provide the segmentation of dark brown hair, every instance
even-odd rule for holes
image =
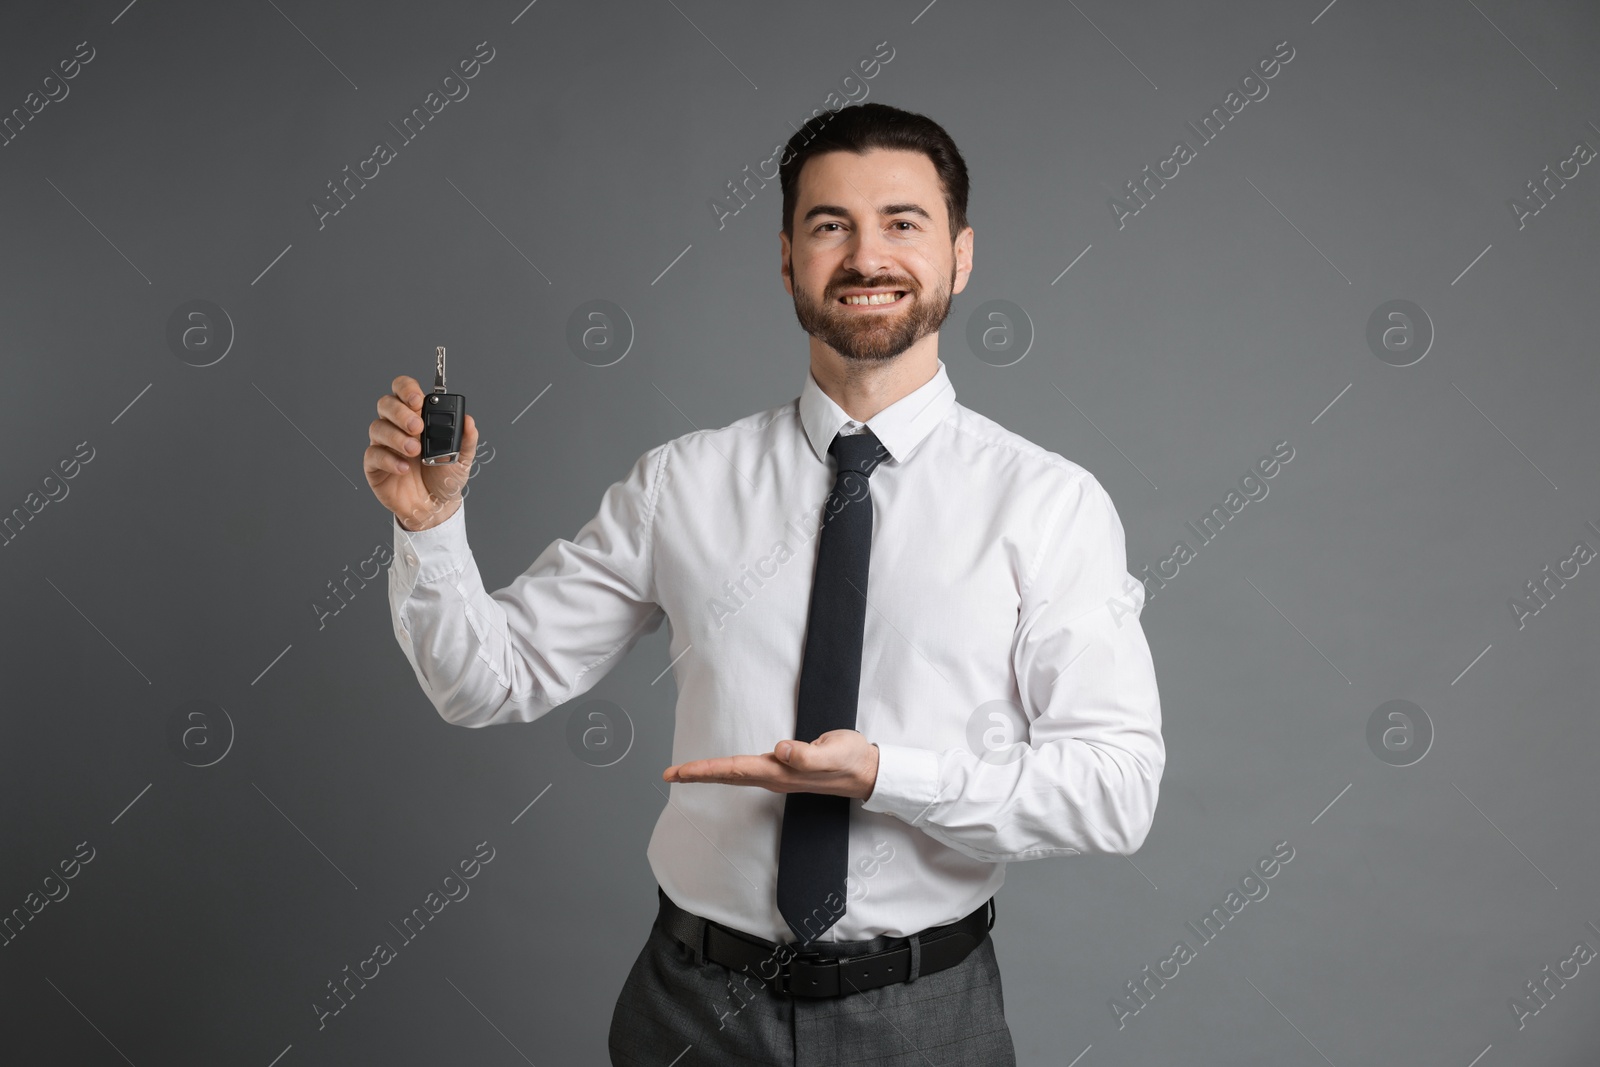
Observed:
[[[779,169],[783,216],[783,232],[792,239],[799,173],[808,158],[831,151],[848,151],[860,154],[875,148],[916,151],[925,154],[931,161],[943,187],[952,240],[966,228],[969,179],[965,161],[947,132],[929,117],[873,101],[814,116],[788,141]]]

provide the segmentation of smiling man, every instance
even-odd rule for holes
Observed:
[[[697,431],[653,448],[604,493],[598,514],[570,540],[555,540],[510,586],[487,593],[467,544],[460,492],[479,440],[470,415],[453,468],[417,463],[422,387],[404,375],[379,402],[364,463],[375,494],[396,516],[390,590],[395,636],[428,696],[446,721],[469,727],[535,720],[592,688],[642,636],[668,621],[678,698],[669,788],[647,852],[658,886],[658,916],[620,991],[607,1040],[613,1064],[726,1063],[1015,1064],[992,939],[993,899],[1010,861],[1138,850],[1152,823],[1165,756],[1154,667],[1138,618],[1119,617],[1127,575],[1123,529],[1108,494],[1088,471],[959,404],[938,352],[938,330],[974,267],[966,166],[946,131],[927,117],[872,102],[814,118],[790,140],[782,161],[781,275],[809,341],[809,366],[798,398],[717,429]]]

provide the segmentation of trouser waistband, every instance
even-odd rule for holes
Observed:
[[[728,927],[682,909],[658,886],[660,908],[656,923],[694,953],[697,962],[705,960],[755,976],[776,993],[791,996],[832,997],[915,979],[956,965],[982,943],[993,926],[996,910],[992,896],[966,917],[903,937],[883,936],[862,942],[810,942],[804,950],[791,943],[777,943]]]

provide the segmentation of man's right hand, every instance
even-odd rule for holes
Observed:
[[[380,398],[377,404],[378,418],[369,425],[369,444],[364,454],[364,470],[369,484],[380,503],[394,514],[402,527],[415,533],[435,526],[451,517],[460,506],[462,491],[470,474],[479,436],[472,415],[465,415],[460,454],[454,464],[431,466],[421,464],[420,457],[424,390],[416,379],[402,375],[393,380],[391,393]]]

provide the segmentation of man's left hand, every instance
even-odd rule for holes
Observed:
[[[803,792],[845,796],[863,800],[870,797],[875,787],[878,765],[878,748],[855,730],[829,730],[811,743],[788,739],[778,743],[772,753],[693,760],[667,768],[662,775],[665,782],[699,782],[759,786],[780,793]]]

